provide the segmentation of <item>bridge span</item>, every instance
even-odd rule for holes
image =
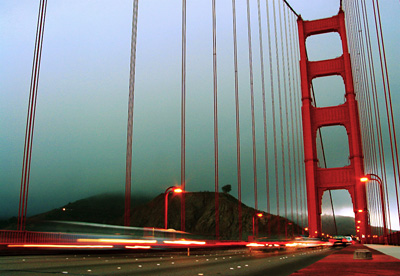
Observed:
[[[180,123],[173,140],[178,140],[180,160],[170,161],[177,152],[166,146],[152,152],[154,144],[161,143],[157,134],[176,122],[168,122],[158,128],[146,123],[143,140],[154,141],[144,155],[154,157],[136,176],[132,171],[135,161],[134,105],[137,81],[137,68],[136,53],[140,40],[139,0],[133,0],[126,153],[124,227],[121,233],[105,236],[86,233],[72,233],[28,231],[27,226],[31,162],[35,161],[33,138],[48,0],[40,0],[31,80],[22,167],[17,229],[0,230],[0,248],[5,256],[0,256],[0,275],[37,275],[60,274],[86,275],[321,275],[367,273],[397,275],[400,270],[400,260],[364,245],[370,243],[384,244],[384,253],[388,244],[400,245],[400,234],[391,225],[400,225],[400,170],[395,126],[396,110],[393,106],[379,4],[377,0],[366,6],[366,1],[339,1],[337,15],[317,20],[305,20],[287,0],[229,2],[223,10],[229,10],[231,45],[222,49],[216,46],[222,36],[216,23],[224,19],[215,0],[210,1],[210,61],[210,88],[189,87],[188,45],[188,1],[181,0],[181,40],[179,77],[180,81]],[[140,237],[125,235],[125,231],[133,223],[131,193],[134,188],[148,189],[154,174],[162,180],[158,187],[165,191],[164,213],[165,229],[168,225],[169,194],[179,194],[179,231],[158,229],[154,226],[144,228]],[[190,191],[202,190],[209,175],[198,168],[204,163],[213,171],[213,206],[210,217],[213,233],[211,238],[201,239],[185,232],[188,227],[188,200]],[[338,233],[331,191],[347,190],[354,216],[353,243],[345,247],[346,240],[336,247],[333,235]],[[308,38],[331,33],[339,34],[341,56],[329,59],[312,60]],[[348,153],[346,165],[332,165],[327,160],[322,128],[343,127],[346,142],[331,151]],[[233,187],[238,203],[227,211],[236,214],[229,225],[237,231],[237,240],[225,242],[222,238],[221,178],[230,183],[222,188],[228,194]],[[315,79],[337,76],[344,86],[344,91],[334,91],[344,100],[339,104],[316,105],[321,93],[314,85]],[[191,107],[199,113],[187,117],[190,96],[206,93],[212,95],[212,123],[201,120],[210,115],[203,108]],[[329,195],[336,233],[323,233],[321,220],[323,195]],[[211,130],[211,159],[201,159],[204,150],[197,147],[208,126]],[[265,238],[258,238],[261,212],[267,213]],[[361,249],[372,254],[372,259],[354,259],[354,254]],[[225,54],[230,56],[233,67],[218,66],[217,61],[225,60]],[[250,217],[243,212],[245,199],[253,205]],[[188,130],[190,120],[197,123],[190,137]],[[245,32],[245,48],[237,39]],[[223,93],[230,94],[230,100],[221,101]],[[203,72],[198,81],[201,85],[207,74]],[[303,235],[295,235],[294,226],[298,227]],[[229,163],[230,169],[222,169],[223,162]],[[165,179],[180,179],[167,185]],[[243,100],[246,96],[248,107],[243,109]],[[168,178],[160,171],[170,170]],[[270,238],[275,231],[279,239]],[[158,162],[162,153],[165,162]],[[192,174],[186,173],[191,165]],[[139,175],[147,170],[148,176]]]

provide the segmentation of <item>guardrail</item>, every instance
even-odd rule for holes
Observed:
[[[368,243],[379,244],[396,245],[400,245],[400,231],[396,232],[393,232],[385,236],[380,236],[376,237],[376,236],[369,240]]]
[[[9,230],[0,230],[0,244],[34,244],[47,243],[58,244],[71,243],[75,243],[76,241],[81,235],[77,234],[46,232],[21,231]]]
[[[46,232],[0,230],[0,244],[6,248],[22,249],[23,248],[50,249],[115,249],[167,249],[202,248],[255,248],[263,250],[279,250],[293,248],[306,248],[332,246],[331,243],[315,239],[285,240],[245,242],[247,241],[228,241],[206,240],[193,239],[188,236],[184,238],[148,236],[141,236],[114,234],[116,235],[98,234],[70,233]]]

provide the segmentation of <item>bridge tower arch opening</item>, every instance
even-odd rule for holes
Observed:
[[[313,95],[313,102],[314,106],[319,107],[323,107],[334,106],[342,104],[345,102],[345,88],[343,80],[341,76],[337,75],[331,76],[314,78],[311,83],[312,83]]]
[[[348,47],[344,13],[341,9],[338,14],[333,17],[309,21],[305,21],[300,16],[297,21],[299,37],[302,104],[302,112],[304,147],[304,157],[306,176],[308,219],[309,236],[314,237],[320,237],[322,233],[321,214],[322,195],[327,190],[345,189],[350,193],[352,200],[356,221],[360,221],[357,235],[361,240],[365,240],[370,233],[370,228],[368,218],[367,200],[365,184],[359,180],[364,174],[364,165],[358,107],[354,90],[350,57]],[[349,158],[350,164],[342,167],[326,168],[319,167],[316,145],[316,137],[318,129],[325,126],[336,126],[341,125],[345,127],[348,137]],[[317,107],[313,104],[312,87],[312,80],[319,77],[324,77],[338,75],[343,79],[345,90],[345,103],[335,106]],[[342,55],[336,58],[317,61],[309,61],[307,56],[306,39],[311,36],[333,32],[339,34],[342,47]]]
[[[341,125],[335,125],[333,126],[327,126],[319,128],[317,133],[316,142],[316,146],[318,162],[318,168],[329,168],[342,167],[350,165],[350,160],[349,137],[347,131],[345,127]],[[321,134],[322,140],[320,137]]]
[[[313,61],[324,60],[334,58],[343,55],[340,35],[337,33],[331,32],[329,33],[325,33],[311,36],[307,37],[306,42],[306,48],[307,54],[309,61]],[[325,51],[317,51],[315,50],[323,48]]]
[[[336,227],[337,229],[337,235],[351,235],[355,234],[356,224],[354,218],[353,201],[350,194],[347,190],[343,189],[338,189],[336,190],[331,190],[331,194],[333,201],[334,210],[334,215],[332,210],[330,196],[328,191],[324,191],[322,198],[322,215],[327,217],[322,217],[322,229],[325,234],[336,234]],[[337,219],[339,216],[348,218],[342,218],[347,221],[349,217],[352,217],[352,223],[348,225],[347,223],[343,225],[344,224],[339,223]],[[335,214],[335,220],[332,218]],[[351,226],[355,227],[352,229],[349,227]],[[336,221],[336,225],[334,224]]]

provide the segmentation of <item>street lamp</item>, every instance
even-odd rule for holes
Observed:
[[[263,217],[263,214],[261,213],[255,213],[253,216],[252,220],[253,232],[253,239],[255,236],[255,221],[256,217],[260,217],[259,218]]]
[[[172,187],[168,187],[165,191],[165,210],[164,214],[165,218],[164,221],[165,229],[167,229],[168,221],[168,196],[170,192],[177,193],[183,193],[183,191],[180,187],[174,186],[170,186]]]
[[[378,175],[371,173],[372,174],[368,174],[360,179],[361,182],[367,182],[371,180],[377,181],[380,186],[380,193],[382,209],[382,217],[383,221],[384,235],[388,234],[387,233],[386,219],[385,218],[386,214],[385,207],[384,196],[382,180]]]

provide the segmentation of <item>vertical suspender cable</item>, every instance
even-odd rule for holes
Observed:
[[[370,188],[372,184],[374,184],[373,188],[368,190],[372,190],[370,194],[372,194],[372,210],[374,210],[372,217],[374,219],[373,223],[371,220],[371,225],[381,226],[383,225],[379,225],[379,220],[377,220],[377,215],[379,212],[379,204],[377,204],[376,187],[375,183],[370,183],[368,183],[368,188]]]
[[[369,223],[370,225],[374,225],[376,220],[375,221],[375,216],[376,212],[374,198],[375,200],[373,188],[372,190],[371,188],[371,184],[370,183],[366,183],[366,187],[367,203],[368,208],[369,212]],[[374,234],[372,227],[371,228],[371,234]]]
[[[288,160],[289,182],[289,194],[291,210],[290,215],[292,222],[294,217],[293,212],[293,194],[292,173],[292,160],[290,132],[289,121],[289,114],[288,97],[288,93],[291,100],[291,91],[292,93],[291,84],[291,80],[290,82],[291,74],[289,56],[289,46],[288,42],[289,42],[287,26],[288,24],[287,13],[284,6],[282,6],[284,22],[285,42],[285,46],[286,52],[284,56],[286,56],[287,68],[287,75],[288,91],[286,88],[286,76],[285,79],[285,95],[286,129],[286,134],[288,150]]]
[[[256,213],[258,209],[257,194],[257,173],[256,154],[255,131],[255,126],[254,103],[254,99],[253,76],[252,53],[251,33],[250,14],[250,7],[249,0],[247,0],[247,15],[248,35],[249,57],[250,86],[251,106],[252,128],[252,133],[253,155],[253,171],[254,189],[255,211]]]
[[[376,205],[375,209],[377,210],[375,217],[375,218],[378,223],[378,227],[380,223],[381,228],[377,230],[380,230],[380,235],[387,235],[384,230],[385,225],[381,219],[378,218],[383,217],[378,214],[384,214],[384,210],[382,209],[383,203],[379,204],[380,200],[379,193],[380,195],[380,189],[384,187],[380,187],[380,185],[375,180],[375,195],[376,201],[375,205]]]
[[[284,201],[284,215],[286,219],[287,214],[286,183],[286,164],[285,157],[284,134],[284,129],[282,109],[282,93],[280,81],[280,76],[278,72],[278,91],[279,107],[280,129],[281,146],[282,168],[283,181],[284,197],[283,195]],[[285,75],[284,52],[283,48],[281,52],[282,62],[282,67],[283,79],[284,91],[286,91],[286,79]],[[282,19],[281,9],[278,4],[279,19],[280,33],[280,43],[284,44],[283,43]],[[277,58],[277,66],[279,71],[278,45],[276,44],[277,52],[276,50]],[[285,237],[287,237],[287,224],[285,219]],[[277,43],[277,39],[276,42]]]
[[[367,77],[365,78],[369,79],[370,83],[368,91],[368,95],[366,95],[369,120],[368,124],[371,128],[366,132],[370,132],[372,149],[372,166],[374,167],[373,171],[378,171],[378,162],[377,153],[376,140],[381,138],[379,137],[375,137],[374,126],[373,114],[371,101],[375,103],[373,100],[373,94],[370,90],[371,89],[373,93],[375,82],[374,72],[372,72],[370,56],[370,51],[368,41],[369,32],[366,26],[366,20],[363,8],[362,6],[361,10],[361,14],[363,21],[364,30],[365,36],[366,54],[366,58],[368,62],[366,66],[368,70],[366,73]],[[376,85],[375,88],[376,90]]]
[[[277,157],[277,150],[275,153],[275,160],[276,168],[275,166],[276,178],[276,185],[277,205],[277,233],[280,233],[280,228],[279,207],[279,183],[278,178]],[[278,45],[278,38],[279,37],[275,36],[275,43],[277,70],[277,84],[278,94],[280,94],[280,70],[279,66]],[[276,19],[275,1],[271,1],[273,2],[273,6],[274,26],[274,33],[277,34]],[[273,113],[275,114],[274,107],[273,109]],[[274,137],[276,137],[276,133],[274,133]],[[277,126],[274,126],[274,130],[275,128]],[[276,147],[276,144],[273,145]]]
[[[389,101],[390,117],[391,124],[393,129],[393,134],[394,148],[396,159],[397,171],[399,179],[399,183],[400,181],[400,175],[399,160],[398,153],[397,140],[395,128],[395,124],[394,120],[392,102],[390,84],[386,58],[386,54],[382,28],[380,12],[379,5],[378,1],[376,1],[377,12],[378,16],[379,26],[379,32],[381,40],[382,48],[382,55],[384,63],[385,72],[387,88],[387,92]],[[397,193],[397,200],[399,200],[399,197]],[[399,218],[400,216],[400,211],[399,213]],[[395,177],[396,179],[396,174]]]
[[[378,104],[376,85],[375,73],[371,47],[371,42],[369,34],[369,29],[368,22],[366,19],[367,14],[366,9],[365,2],[361,0],[362,6],[362,14],[364,23],[364,27],[366,35],[367,55],[368,59],[371,82],[372,89],[373,93],[373,101],[374,105],[376,126],[378,147],[380,159],[380,165],[381,173],[383,181],[383,185],[382,189],[386,189],[386,197],[388,198],[387,188],[386,181],[386,174],[384,153],[383,149],[382,134],[380,119],[379,109],[377,108]],[[384,205],[386,201],[388,211],[387,214],[389,223],[390,225],[390,215],[389,202],[383,198]],[[357,49],[359,49],[363,50],[363,46],[357,46]],[[375,143],[375,139],[374,137],[372,142],[373,148]],[[384,220],[386,220],[386,214],[382,214]],[[354,6],[352,10],[360,10]],[[361,17],[357,12],[357,18]],[[376,149],[374,149],[374,155],[376,155]],[[354,5],[358,6],[358,2],[356,2]],[[378,47],[379,45],[379,36],[378,38]],[[379,204],[376,208],[380,208]],[[377,170],[376,165],[375,166],[375,170]],[[377,27],[377,33],[379,31]],[[385,82],[384,78],[382,82]],[[379,211],[378,209],[375,211]]]
[[[360,11],[359,6],[357,1],[355,1],[355,5],[357,28],[358,39],[362,66],[360,66],[362,75],[361,76],[361,89],[359,94],[361,99],[358,104],[363,105],[361,111],[366,110],[361,114],[365,113],[363,120],[364,124],[362,124],[366,139],[363,140],[365,144],[365,151],[367,164],[369,163],[372,168],[373,164],[375,148],[375,144],[373,142],[373,123],[371,117],[371,107],[368,95],[367,94],[369,91],[369,83],[367,73],[367,68],[365,48],[361,23]]]
[[[372,166],[374,145],[372,142],[373,124],[370,120],[370,110],[369,97],[367,96],[369,92],[369,80],[367,74],[365,55],[364,51],[365,47],[363,38],[363,34],[359,9],[358,2],[359,1],[355,1],[354,4],[356,27],[357,31],[355,33],[357,37],[358,46],[357,46],[360,52],[360,65],[356,67],[360,70],[361,69],[360,79],[358,83],[360,87],[356,89],[357,94],[358,98],[358,104],[360,107],[360,114],[361,118],[360,123],[361,128],[364,139],[362,140],[364,148],[364,152],[365,156],[364,158],[366,166],[368,171],[370,171]]]
[[[275,178],[276,193],[277,217],[279,221],[279,182],[278,167],[277,152],[276,123],[275,100],[274,91],[273,68],[272,50],[271,43],[271,32],[269,10],[268,0],[266,2],[267,27],[269,56],[270,73],[271,91],[271,100],[273,123],[273,127],[274,149],[274,156]],[[278,220],[277,224],[277,232],[280,233],[280,225]],[[269,224],[268,233],[271,233],[270,228],[271,224]],[[275,5],[273,1],[273,9],[275,9]],[[274,16],[274,22],[276,21]],[[276,26],[275,28],[275,34],[276,32]]]
[[[32,153],[33,136],[35,121],[37,94],[39,78],[43,40],[45,21],[47,6],[47,0],[41,0],[39,6],[38,18],[34,53],[31,77],[30,91],[29,98],[27,118],[24,149],[23,162],[22,168],[20,197],[18,219],[18,230],[25,231],[28,198],[30,174],[31,155]]]
[[[270,200],[269,189],[270,191],[269,184],[269,171],[268,166],[269,168],[268,155],[268,144],[267,133],[266,112],[265,89],[265,79],[264,64],[263,41],[262,33],[261,14],[260,0],[257,0],[258,8],[258,17],[259,31],[260,53],[260,63],[261,75],[262,93],[263,115],[264,138],[264,148],[265,162],[266,184],[267,207],[267,211],[269,214],[270,210]]]
[[[379,3],[376,0],[376,6],[374,1],[372,0],[374,11],[375,25],[377,32],[378,47],[380,60],[383,84],[385,99],[387,115],[389,135],[391,151],[393,167],[395,189],[399,223],[400,223],[400,209],[398,189],[398,180],[400,183],[400,177],[398,153],[393,112],[389,79],[386,58],[382,29],[380,17]],[[399,175],[399,181],[397,178]]]
[[[35,74],[33,86],[34,93],[32,109],[31,114],[31,131],[29,148],[29,152],[28,154],[29,158],[27,161],[26,188],[25,207],[24,216],[23,214],[24,221],[23,225],[25,230],[27,212],[28,198],[29,191],[31,159],[32,153],[33,137],[35,122],[36,113],[37,93],[39,82],[39,75],[41,63],[41,59],[43,42],[43,38],[45,22],[47,6],[47,0],[42,3],[41,17],[40,30],[38,36],[38,44],[37,55],[35,63]]]
[[[185,136],[186,132],[185,130],[186,124],[186,0],[182,0],[182,54],[181,89],[181,187],[183,191],[186,191],[185,170],[186,158],[186,140]],[[181,193],[181,231],[185,231],[185,193]]]
[[[293,194],[294,190],[297,190],[296,183],[297,178],[296,175],[297,171],[296,170],[296,152],[294,138],[294,133],[293,100],[293,93],[294,89],[293,84],[294,86],[293,76],[294,72],[292,71],[294,67],[293,64],[293,52],[288,50],[288,57],[289,79],[289,105],[290,115],[291,129],[290,127],[291,134],[292,148],[291,150],[293,154],[290,163],[293,164],[293,179],[292,178],[292,169],[290,169],[290,194],[291,220],[294,221],[294,205]],[[289,27],[289,34],[288,32],[289,38],[289,42],[287,47],[293,47],[292,42],[292,31],[290,22],[291,22],[289,11],[287,8],[287,17],[288,19],[287,23]],[[297,196],[295,192],[295,200],[297,203]],[[293,184],[293,180],[294,180],[294,186]]]
[[[295,97],[295,112],[296,132],[297,142],[296,144],[298,152],[298,163],[297,161],[299,176],[299,194],[300,218],[300,222],[302,226],[302,234],[304,234],[304,226],[306,225],[304,221],[305,216],[303,216],[303,190],[304,172],[301,165],[305,163],[301,159],[302,155],[304,157],[302,148],[300,145],[302,135],[299,127],[301,124],[301,120],[299,114],[301,114],[300,107],[301,106],[300,101],[300,97],[301,93],[300,90],[299,67],[298,65],[294,68],[296,69],[295,90],[296,90]],[[299,50],[294,55],[296,60],[299,60]],[[298,37],[294,35],[294,43],[298,43]],[[295,47],[292,48],[295,49]]]
[[[134,0],[133,3],[132,29],[131,40],[131,47],[130,68],[129,89],[128,112],[127,137],[126,167],[126,171],[125,196],[125,206],[124,225],[129,227],[130,223],[130,217],[131,195],[131,183],[132,161],[132,144],[133,122],[134,97],[135,79],[136,54],[137,32],[138,6],[138,0]]]
[[[283,2],[288,8],[288,12],[290,8],[290,11],[295,15],[298,17],[300,17],[299,16],[289,4],[286,0],[283,0]],[[294,169],[295,179],[296,177],[296,155],[294,151]],[[292,137],[294,137],[294,130],[292,125]],[[290,157],[290,152],[289,155],[289,166],[291,166]],[[297,207],[297,194],[296,192],[296,207]],[[293,143],[293,150],[295,150],[294,140]],[[342,6],[342,1],[340,1],[340,9]],[[293,202],[291,199],[292,209],[293,207]],[[292,185],[290,188],[292,193]],[[292,212],[292,220],[293,218],[293,210]],[[290,144],[289,146],[289,152],[290,150]],[[292,183],[290,179],[290,184],[292,184]],[[295,189],[297,189],[297,186],[295,186]],[[298,212],[297,209],[297,208],[296,208],[296,212]],[[286,23],[285,25],[285,30],[286,28]],[[297,185],[297,182],[294,184]],[[290,169],[289,167],[289,171],[291,171]],[[300,192],[301,194],[301,190],[300,188]],[[297,216],[297,220],[298,222],[298,218]],[[290,106],[292,106],[291,104]],[[296,126],[297,128],[297,125]],[[295,180],[296,182],[296,179]]]
[[[298,93],[296,93],[297,97],[296,98],[297,103],[296,104],[297,109],[296,116],[296,131],[298,134],[298,148],[300,151],[300,156],[304,158],[304,148],[300,145],[304,143],[303,136],[301,132],[301,128],[299,127],[302,123],[301,118],[302,117],[297,115],[301,113],[301,99],[300,69],[298,65],[296,68],[297,69],[296,80],[296,85]],[[301,221],[303,226],[307,225],[306,221],[308,216],[308,211],[306,205],[306,190],[305,163],[302,161],[298,163],[299,167],[300,177],[301,181],[300,190],[300,207]],[[301,52],[297,51],[297,60],[300,60],[300,53]],[[299,45],[299,39],[296,35],[296,44]],[[301,232],[304,233],[304,226]]]
[[[380,200],[379,193],[381,187],[380,187],[379,183],[375,181],[377,183],[373,183],[375,184],[375,205],[376,205],[374,209],[376,210],[375,215],[375,219],[377,223],[377,226],[380,226],[380,232],[379,235],[386,234],[388,233],[384,233],[384,224],[380,218],[379,214],[381,214],[383,215],[384,210],[381,208],[382,204],[379,204]]]
[[[352,52],[351,53],[353,68],[356,68],[353,73],[355,80],[355,88],[357,95],[359,99],[358,103],[360,107],[361,112],[360,113],[362,118],[365,106],[366,100],[362,98],[363,93],[362,92],[367,90],[364,86],[365,80],[363,77],[364,68],[363,65],[363,48],[360,44],[363,40],[359,38],[359,33],[362,31],[359,29],[358,20],[359,16],[357,7],[355,5],[358,1],[353,1],[352,6],[348,10],[352,12],[349,17],[352,19],[351,24],[352,30],[351,28],[350,34],[352,35],[351,40],[353,42],[351,45]],[[371,208],[375,208],[375,196],[373,186],[371,189],[371,184],[366,185],[366,190],[368,198],[368,203],[370,206],[368,209],[370,213],[370,217],[374,218],[375,215],[378,210]],[[370,136],[364,132],[364,137],[363,141],[364,145],[365,161],[367,167],[369,163],[368,160],[371,147],[366,145]],[[362,130],[365,130],[364,125],[365,117],[360,122]],[[369,126],[371,124],[365,123]]]
[[[236,5],[235,0],[232,0],[233,25],[233,32],[234,54],[234,64],[235,86],[235,96],[236,118],[236,125],[237,159],[237,169],[238,191],[238,224],[239,240],[243,239],[242,238],[242,216],[241,195],[241,167],[240,144],[240,132],[239,109],[239,97],[238,93],[239,89],[238,80],[238,65],[237,42],[236,19]]]
[[[365,92],[365,97],[367,101],[366,106],[368,119],[368,123],[369,128],[366,132],[370,134],[370,148],[372,148],[372,154],[371,158],[373,170],[376,171],[378,170],[377,159],[376,139],[374,131],[374,123],[372,113],[371,94],[370,88],[373,89],[373,83],[370,64],[369,56],[369,52],[367,36],[367,32],[364,13],[361,6],[361,15],[359,15],[361,21],[361,17],[363,19],[362,21],[364,29],[365,39],[365,45],[363,41],[363,50],[366,46],[366,53],[364,53],[364,58],[366,59],[365,64],[366,62],[365,68],[366,81],[368,84],[368,93]],[[370,81],[372,83],[369,85]],[[358,1],[357,4],[358,6]]]
[[[386,179],[386,175],[385,156],[383,148],[383,139],[381,125],[380,114],[379,110],[377,106],[379,105],[378,100],[376,85],[375,71],[374,66],[372,55],[371,44],[369,29],[368,21],[364,19],[364,24],[366,27],[366,33],[367,47],[369,63],[372,79],[374,109],[375,111],[375,118],[377,129],[378,148],[379,152],[380,160],[380,167],[382,174],[382,178],[384,187],[386,191],[386,197],[388,197],[387,185],[386,184],[387,180]],[[389,217],[389,225],[390,223],[390,214],[389,203],[387,202],[388,206],[387,207],[388,212],[386,213]],[[363,3],[363,9],[364,17],[366,16],[366,8],[365,3],[361,2]]]
[[[298,160],[298,155],[299,153],[295,141],[296,133],[293,125],[298,125],[294,119],[293,113],[296,113],[295,103],[293,100],[293,94],[297,93],[296,88],[295,73],[296,73],[295,69],[297,65],[295,62],[295,56],[293,52],[295,48],[294,41],[294,32],[293,28],[294,22],[293,16],[290,22],[289,27],[290,39],[290,46],[292,50],[290,54],[291,58],[291,67],[293,68],[292,79],[293,86],[292,89],[292,93],[290,93],[291,120],[292,124],[291,123],[292,129],[292,143],[293,151],[294,157],[293,155],[294,167],[294,187],[296,212],[296,224],[299,225],[299,220],[298,197],[298,177],[297,173],[298,173],[296,164]]]
[[[376,204],[375,210],[377,210],[376,213],[375,217],[377,222],[380,224],[381,236],[382,234],[386,235],[388,233],[384,233],[384,229],[385,225],[380,218],[382,218],[383,217],[378,214],[383,214],[384,212],[384,210],[382,208],[383,205],[380,199],[379,193],[380,195],[380,189],[384,187],[380,187],[379,183],[376,180],[374,184],[375,184],[375,206]],[[381,202],[381,204],[378,203]]]
[[[380,163],[380,170],[384,184],[386,184],[386,170],[384,153],[383,149],[381,121],[380,116],[380,112],[378,106],[379,106],[375,73],[375,69],[372,52],[371,41],[368,21],[367,16],[366,3],[363,1],[361,1],[362,7],[362,11],[364,22],[364,27],[366,35],[366,41],[368,57],[369,65],[370,76],[372,85],[372,99],[374,107],[374,113],[376,129],[376,135],[378,146],[378,151]],[[390,215],[389,202],[387,199],[387,210],[389,217]],[[384,186],[387,187],[387,185]],[[389,221],[390,224],[390,218]]]
[[[214,170],[215,177],[215,223],[216,221],[215,228],[216,226],[215,232],[216,238],[219,239],[219,192],[218,194],[219,189],[218,184],[219,178],[218,171],[219,173],[218,166],[218,114],[217,103],[218,105],[217,98],[217,71],[216,38],[216,9],[215,4],[216,6],[215,0],[212,0],[212,17],[213,39],[213,80],[214,102],[214,145],[215,171]]]
[[[30,167],[28,167],[28,163],[31,158],[29,156],[31,152],[30,150],[32,130],[32,126],[33,112],[35,105],[35,96],[37,69],[38,56],[37,52],[39,44],[41,29],[41,24],[43,3],[42,0],[39,4],[39,9],[36,36],[34,53],[33,54],[33,60],[31,76],[31,80],[29,97],[26,127],[24,149],[23,160],[22,165],[21,180],[20,197],[18,217],[18,230],[25,230],[25,221],[24,217],[25,211],[25,205],[27,197],[27,175],[29,172]]]
[[[363,94],[365,95],[364,100],[365,107],[367,115],[367,120],[362,120],[367,122],[367,127],[366,136],[370,139],[363,139],[368,143],[366,146],[367,149],[370,149],[371,153],[371,159],[372,163],[371,167],[374,167],[372,171],[377,171],[377,161],[375,143],[375,137],[373,129],[374,124],[373,123],[371,106],[370,101],[370,97],[368,97],[367,92],[369,92],[369,86],[367,71],[366,53],[364,52],[365,46],[362,34],[366,32],[360,32],[362,29],[361,23],[360,8],[356,0],[354,4],[354,9],[356,12],[356,19],[359,31],[355,33],[362,37],[358,38],[359,44],[358,48],[361,52],[361,57],[363,66],[359,66],[362,70],[363,74],[363,78],[361,82],[363,84],[368,84],[368,87],[362,87]],[[377,205],[373,207],[378,212],[379,205],[378,203]],[[386,220],[386,214],[382,213],[382,217]],[[375,220],[379,223],[382,222],[379,220]],[[379,213],[375,212],[376,216]],[[367,49],[368,52],[368,46]]]

